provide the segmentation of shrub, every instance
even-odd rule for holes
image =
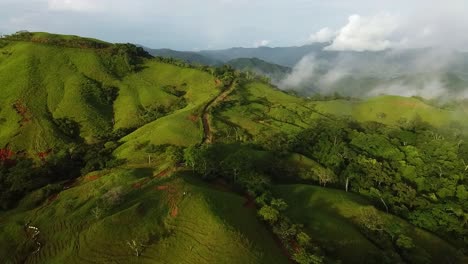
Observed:
[[[300,264],[319,264],[323,263],[323,257],[317,256],[306,251],[307,250],[302,249],[297,252],[293,254],[293,260]]]

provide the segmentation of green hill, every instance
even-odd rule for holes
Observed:
[[[237,195],[217,190],[203,183],[179,173],[160,178],[154,177],[152,169],[126,169],[103,172],[96,172],[79,179],[72,187],[47,200],[39,207],[32,209],[33,204],[40,202],[40,193],[33,193],[24,199],[20,209],[1,216],[2,227],[0,231],[0,255],[5,263],[64,263],[86,263],[90,261],[102,263],[112,262],[133,263],[179,263],[184,260],[194,263],[285,263],[286,259],[271,238],[270,234],[255,217],[255,209],[243,207],[245,198]],[[41,233],[38,241],[42,244],[40,252],[32,255],[30,250],[36,246],[24,231],[24,225],[28,223],[38,227]],[[133,249],[126,244],[135,240],[143,251],[141,258],[135,257]]]
[[[304,185],[280,185],[274,190],[290,204],[295,204],[287,212],[294,219],[305,224],[307,232],[323,244],[328,244],[333,251],[333,254],[339,255],[341,259],[346,259],[346,263],[376,263],[389,257],[381,247],[385,244],[370,235],[361,233],[364,212],[375,210],[372,204],[358,196],[342,191]],[[403,220],[376,210],[377,215],[385,225],[394,225],[401,229],[402,234],[411,237],[419,251],[404,255],[409,259],[399,260],[414,263],[429,263],[456,262],[457,253],[448,243],[425,231],[414,227]]]
[[[221,67],[197,66],[169,58],[154,58],[140,48],[131,44],[111,44],[92,39],[43,33],[22,32],[0,39],[0,246],[0,258],[6,263],[217,263],[345,263],[407,262],[412,263],[461,263],[465,260],[467,200],[465,161],[468,157],[466,130],[466,105],[437,104],[417,98],[386,96],[363,99],[328,97],[303,98],[277,89],[263,79],[225,65]],[[385,226],[356,220],[363,209],[369,219],[385,219]],[[315,186],[328,184],[335,188],[346,189],[350,180],[349,193]],[[359,256],[366,252],[373,257],[361,262]],[[365,211],[373,206],[381,211]]]
[[[235,59],[227,62],[227,64],[232,66],[234,68],[243,71],[250,71],[262,75],[269,77],[272,81],[277,82],[285,78],[287,74],[291,72],[291,68],[285,67],[280,65],[269,63],[260,59],[256,58],[238,58],[240,59]]]

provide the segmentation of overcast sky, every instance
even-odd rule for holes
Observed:
[[[327,49],[336,50],[380,50],[390,48],[408,48],[426,46],[440,46],[468,50],[468,0],[326,0],[132,0],[0,0],[0,33],[11,33],[19,30],[40,31],[88,36],[114,42],[132,42],[155,48],[170,48],[182,50],[216,49],[237,46],[247,47],[262,46],[281,46],[302,45],[313,42],[331,42]]]

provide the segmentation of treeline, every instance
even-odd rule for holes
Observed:
[[[253,143],[214,144],[187,148],[184,152],[184,163],[205,180],[223,178],[230,182],[239,192],[248,194],[255,202],[260,218],[268,224],[297,263],[319,263],[328,260],[324,257],[328,251],[325,245],[320,245],[304,233],[301,223],[295,223],[283,213],[288,204],[273,195],[270,187],[272,182],[306,182],[360,194],[370,199],[382,210],[403,217],[413,224],[443,237],[465,253],[468,243],[468,140],[458,128],[437,129],[417,118],[412,121],[401,121],[401,127],[387,126],[376,122],[361,123],[346,119],[324,119],[316,120],[314,125],[296,134],[278,133],[264,136]],[[412,240],[396,223],[386,223],[374,210],[364,210],[361,218],[355,220],[363,234],[383,249],[383,263],[393,263],[402,259],[414,261],[418,258],[429,260],[427,253],[413,254],[416,250]],[[299,153],[317,162],[315,167],[299,166],[287,158],[292,153]]]
[[[375,122],[363,123],[347,120],[322,119],[316,121],[313,126],[296,135],[277,134],[265,139],[264,147],[268,149],[299,153],[317,161],[322,167],[307,171],[301,170],[296,172],[302,179],[310,179],[323,186],[332,186],[361,194],[374,200],[382,209],[405,218],[415,225],[438,234],[453,242],[468,248],[468,159],[468,138],[458,128],[437,129],[419,119],[409,122],[403,121],[400,127],[391,127]]]
[[[220,85],[226,86],[232,83],[235,79],[239,85],[248,81],[257,81],[262,82],[268,84],[271,82],[269,78],[262,75],[259,75],[251,71],[243,71],[237,70],[230,65],[226,64],[218,67],[198,64],[192,64],[182,60],[174,58],[168,57],[155,57],[156,60],[165,63],[174,65],[180,67],[196,69],[206,72],[215,77],[221,81]]]
[[[123,163],[123,160],[118,160],[113,156],[113,152],[119,145],[118,140],[131,131],[118,130],[100,138],[100,143],[88,145],[81,142],[65,145],[58,149],[54,149],[44,152],[38,153],[36,158],[27,155],[23,152],[14,152],[8,149],[0,149],[0,210],[7,210],[15,207],[18,201],[20,200],[27,194],[42,187],[47,186],[42,193],[42,198],[37,201],[41,202],[54,193],[60,192],[63,188],[63,183],[69,181],[93,171],[101,170],[117,166]],[[68,132],[69,136],[78,137],[79,131],[75,124],[67,119],[61,119],[57,121],[63,130]]]
[[[283,213],[288,206],[285,201],[273,196],[271,189],[271,182],[272,178],[278,177],[285,171],[284,164],[278,156],[274,154],[258,150],[258,146],[252,145],[230,144],[214,144],[212,145],[205,145],[198,147],[195,146],[184,149],[184,160],[186,165],[190,167],[193,171],[205,180],[212,180],[218,178],[223,178],[231,183],[240,193],[246,193],[248,199],[252,199],[258,208],[258,214],[259,218],[268,224],[273,232],[280,240],[284,248],[286,249],[293,260],[300,264],[323,263],[325,259],[319,245],[312,240],[303,229],[302,225],[294,222]]]
[[[122,78],[128,74],[138,71],[142,69],[142,65],[145,60],[153,57],[149,54],[142,48],[129,43],[124,44],[114,44],[105,49],[101,50],[100,53],[102,56],[102,62],[111,73],[117,78]]]

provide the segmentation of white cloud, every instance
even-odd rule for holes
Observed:
[[[313,34],[309,37],[309,41],[312,42],[314,42],[323,43],[332,41],[335,37],[337,33],[331,29],[327,27],[320,29],[319,31]]]
[[[312,54],[304,57],[295,65],[292,71],[285,79],[280,82],[280,87],[298,87],[302,85],[307,83],[311,83],[311,80],[315,77],[315,73],[317,68],[317,62],[315,56]]]
[[[255,41],[254,46],[255,48],[268,46],[270,44],[270,40],[261,40],[256,42]]]
[[[450,94],[450,90],[442,83],[438,76],[434,76],[417,85],[411,84],[406,84],[401,81],[393,83],[380,85],[368,92],[367,96],[390,95],[396,95],[408,97],[413,96],[421,96],[428,99],[432,99],[447,96]]]
[[[326,47],[327,50],[336,50],[343,51],[347,50],[360,51],[378,51],[388,49],[399,45],[399,41],[392,40],[393,35],[399,27],[398,17],[387,14],[381,14],[370,17],[363,17],[359,15],[351,15],[348,20],[347,24],[339,30],[337,35],[330,46]]]
[[[101,6],[98,1],[88,0],[48,0],[48,7],[50,10],[59,11],[94,11],[98,10],[102,7]]]

